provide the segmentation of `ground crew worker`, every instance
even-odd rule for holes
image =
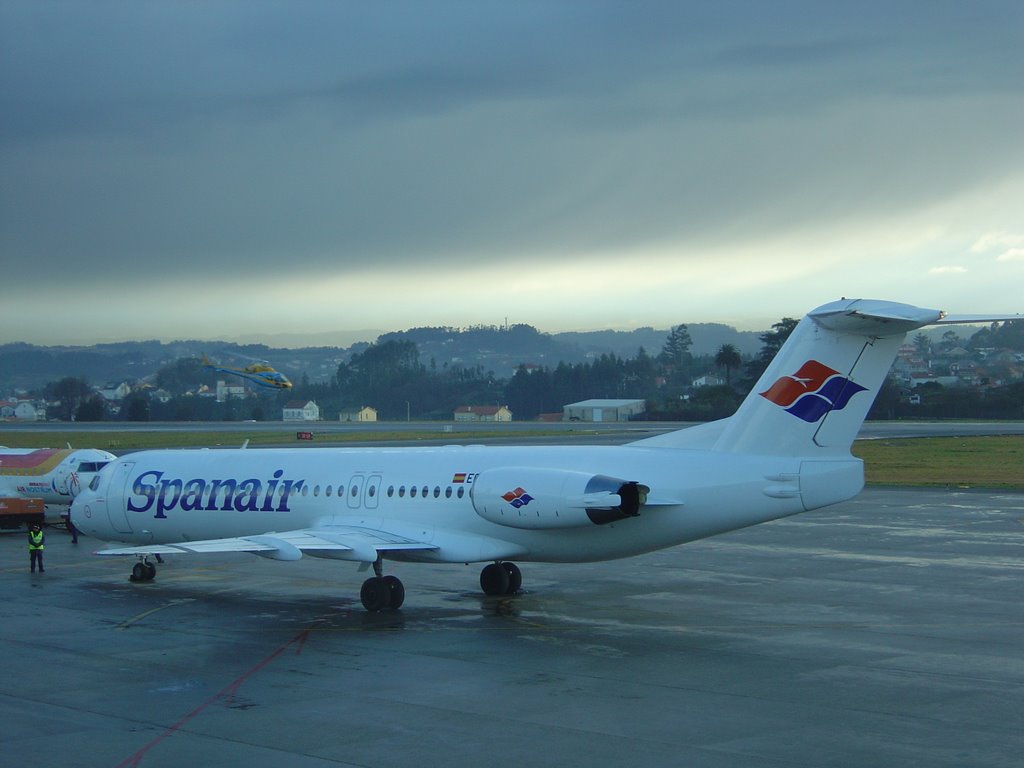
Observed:
[[[30,554],[30,564],[31,572],[35,573],[37,562],[40,573],[44,572],[43,561],[43,553],[45,536],[38,524],[33,524],[28,535],[28,546]]]

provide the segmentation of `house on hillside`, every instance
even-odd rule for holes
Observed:
[[[283,408],[282,421],[320,421],[320,410],[318,405],[314,401],[298,400],[291,400]]]
[[[131,387],[123,381],[118,384],[109,383],[98,389],[99,394],[108,402],[118,402],[122,400],[131,393]]]
[[[692,381],[692,386],[696,388],[712,386],[720,386],[726,384],[726,380],[716,375],[708,373]]]
[[[457,422],[512,422],[512,413],[505,405],[497,406],[476,406],[464,405],[456,408],[454,412],[454,420]]]

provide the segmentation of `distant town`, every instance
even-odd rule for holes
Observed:
[[[795,319],[783,318],[766,332],[743,332],[718,324],[681,324],[672,328],[547,335],[528,325],[411,329],[350,346],[285,349],[217,342],[128,342],[87,347],[42,347],[26,344],[0,345],[0,419],[12,421],[282,421],[286,422],[435,420],[442,421],[533,421],[710,420],[731,415],[795,325]],[[982,329],[949,327],[913,336],[904,344],[869,417],[873,418],[1024,418],[1024,323],[1013,322]],[[244,365],[256,359],[284,373],[295,385],[289,391],[269,389],[203,364],[212,356],[221,365]]]

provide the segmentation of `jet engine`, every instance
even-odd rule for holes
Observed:
[[[476,476],[471,493],[472,505],[479,516],[493,523],[523,529],[555,529],[601,525],[636,516],[646,500],[649,488],[637,482],[583,472],[548,469],[508,467],[483,471]]]

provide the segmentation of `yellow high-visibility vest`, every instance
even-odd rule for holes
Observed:
[[[36,532],[29,531],[29,550],[43,550],[44,548],[43,539],[44,541],[44,535],[42,531]]]

